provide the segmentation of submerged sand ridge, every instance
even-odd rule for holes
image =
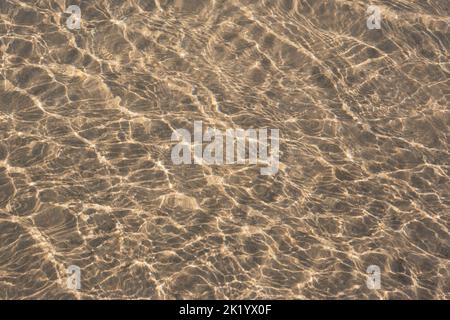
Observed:
[[[371,1],[381,12],[380,30],[367,28],[367,1],[245,1],[170,0],[102,1],[29,1],[1,0],[0,5],[1,82],[0,87],[0,299],[84,298],[211,299],[304,299],[344,298],[449,299],[449,209],[450,205],[449,172],[449,2],[445,0],[415,1]],[[171,153],[176,143],[170,138],[177,128],[193,133],[195,121],[202,121],[204,127],[222,130],[279,129],[279,167],[272,175],[261,175],[261,164],[172,163]],[[81,8],[80,28],[68,29],[66,8],[71,4]],[[381,287],[373,290],[366,284],[368,266],[380,267]],[[80,288],[70,281],[69,266],[80,267]]]

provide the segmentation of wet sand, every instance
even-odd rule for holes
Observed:
[[[0,299],[450,299],[450,152],[449,148],[450,46],[450,2],[446,0],[372,1],[382,12],[381,30],[366,27],[368,1],[332,0],[232,0],[32,1],[0,0],[0,50],[1,56],[0,99]],[[265,177],[256,165],[174,165],[171,160],[171,133],[178,128],[192,129],[195,120],[221,130],[237,128],[274,128],[280,131],[280,171]],[[72,4],[81,7],[81,29],[67,29],[65,9]],[[366,287],[366,268],[372,264],[381,268],[381,290]],[[81,290],[67,288],[67,269],[71,264],[81,267]]]

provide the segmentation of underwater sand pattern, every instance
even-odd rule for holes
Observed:
[[[0,0],[1,79],[0,89],[0,299],[448,299],[450,295],[450,178],[449,129],[450,67],[450,1],[442,0],[365,1],[361,0],[84,0]],[[182,127],[191,130],[195,120],[218,129],[276,128],[280,130],[280,170],[273,176],[263,176],[255,165],[173,165],[170,156],[172,131]],[[65,9],[70,5],[79,5],[82,15],[81,30],[67,29]],[[378,265],[381,270],[381,290],[371,290],[366,286],[367,266]],[[370,3],[381,8],[381,29],[368,30],[366,9]],[[81,268],[81,290],[70,290],[65,282],[70,264]]]

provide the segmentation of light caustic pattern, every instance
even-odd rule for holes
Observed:
[[[79,298],[147,298],[151,299],[198,298],[400,298],[449,298],[449,210],[450,206],[449,175],[449,0],[364,1],[360,0],[192,0],[76,1],[48,0],[32,1],[0,0],[0,38],[2,65],[0,93],[0,299]],[[205,128],[228,129],[279,129],[279,170],[273,175],[261,175],[259,164],[172,164],[172,133],[179,128],[193,132],[193,122],[202,121]],[[68,7],[79,6],[81,17],[79,25]],[[368,275],[369,266],[375,266],[376,275]]]

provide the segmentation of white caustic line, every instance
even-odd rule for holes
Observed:
[[[7,31],[3,38],[1,43],[2,47],[2,69],[1,73],[3,78],[4,87],[4,91],[6,91],[7,87],[7,78],[6,63],[6,59],[8,44],[7,44],[9,33],[9,29],[7,25],[5,23],[5,27],[7,28]]]

